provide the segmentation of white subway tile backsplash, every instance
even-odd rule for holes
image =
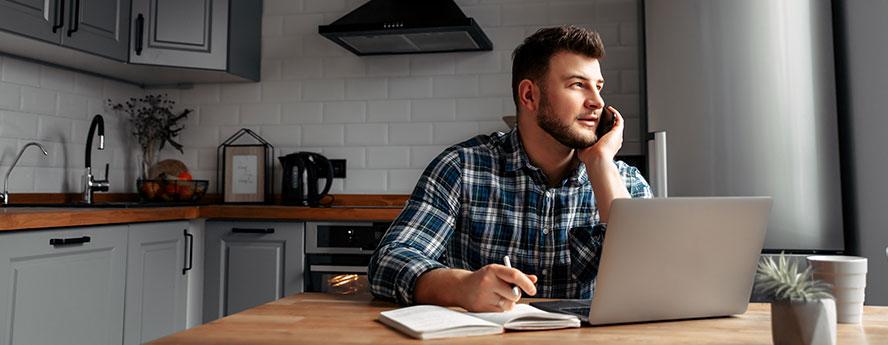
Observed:
[[[238,123],[239,113],[240,107],[236,105],[205,105],[201,107],[201,111],[199,124],[202,126],[221,125],[234,125]]]
[[[21,110],[24,112],[28,112],[42,114],[56,114],[56,93],[52,91],[28,87],[23,87],[21,90]]]
[[[340,57],[332,57],[323,59],[323,73],[324,77],[329,78],[356,77],[361,77],[365,75],[365,63],[360,57],[354,56],[344,56]]]
[[[608,104],[612,105],[625,117],[638,117],[640,114],[640,104],[638,103],[639,97],[637,94],[621,94],[617,95],[609,95],[604,99]]]
[[[410,122],[410,102],[406,100],[387,100],[385,101],[369,101],[367,104],[367,122]]]
[[[388,193],[411,194],[423,171],[420,169],[391,169],[388,173]]]
[[[524,27],[496,27],[492,28],[483,28],[493,45],[494,49],[499,50],[503,50],[511,52],[519,44],[525,39],[526,36]]]
[[[456,76],[437,76],[433,78],[433,93],[434,97],[444,98],[467,97],[476,96],[478,93],[478,88],[479,84],[477,75],[460,75]]]
[[[297,81],[285,81],[277,82],[267,81],[260,84],[261,86],[261,101],[264,103],[294,103],[299,101],[301,97],[301,82]]]
[[[221,103],[231,104],[234,103],[255,103],[260,101],[260,97],[261,91],[259,83],[239,83],[237,84],[223,84],[221,90]]]
[[[501,70],[501,63],[502,59],[499,52],[495,51],[486,51],[482,52],[476,52],[466,53],[456,61],[456,74],[479,74],[497,72]]]
[[[345,144],[350,146],[369,145],[383,145],[387,144],[388,132],[388,124],[350,124],[345,127]]]
[[[324,20],[323,14],[294,14],[292,15],[288,15],[283,18],[283,32],[288,35],[296,35],[308,32],[317,31],[319,25],[330,24]]]
[[[425,100],[415,100],[411,102],[411,117],[413,121],[434,121],[438,122],[443,121],[451,121],[455,120],[456,110],[456,102],[452,99],[427,99]]]
[[[393,99],[414,99],[432,97],[432,77],[409,77],[407,78],[393,78],[389,79],[389,89],[390,87],[389,97]]]
[[[366,64],[366,71],[368,76],[379,76],[383,77],[406,76],[410,74],[410,61],[408,56],[404,55],[386,55],[384,56],[367,56],[363,58]]]
[[[502,9],[502,22],[503,26],[533,26],[546,24],[547,13],[548,9],[546,3],[532,3],[528,4],[514,4],[510,6],[504,6]]]
[[[638,23],[632,22],[626,23],[620,23],[620,44],[624,46],[637,46],[639,39],[639,28]]]
[[[637,22],[638,18],[638,2],[635,0],[597,0],[597,9],[595,12],[595,22]]]
[[[284,37],[265,37],[262,41],[262,56],[265,58],[285,58],[296,57],[302,55],[303,43],[301,37],[286,36]]]
[[[2,74],[0,74],[0,80],[11,83],[30,86],[39,87],[41,74],[41,66],[33,63],[13,58],[7,57],[3,59],[2,68]]]
[[[74,93],[77,94],[89,97],[101,98],[102,96],[103,83],[101,78],[79,73],[74,73]]]
[[[3,123],[0,127],[0,137],[7,138],[29,139],[37,136],[37,130],[38,126],[37,115],[8,111],[0,111],[0,123]]]
[[[323,68],[323,59],[315,57],[301,57],[303,58],[287,59],[283,61],[282,79],[287,80],[296,80],[320,78],[322,76]]]
[[[479,77],[480,89],[480,95],[485,96],[512,96],[511,81],[511,74],[505,74],[501,73],[499,74],[492,74],[482,75]]]
[[[323,120],[323,107],[322,103],[310,102],[301,102],[299,103],[287,104],[283,105],[282,122],[286,124],[309,123],[321,123]]]
[[[7,83],[0,82],[0,109],[13,110],[19,110],[21,97],[20,87],[16,85]]]
[[[283,29],[284,25],[284,16],[271,15],[273,16],[263,16],[262,21],[261,33],[262,37],[274,37],[282,35],[284,31]]]
[[[300,141],[301,127],[297,125],[277,125],[273,126],[263,126],[260,135],[267,141],[276,147],[293,147],[298,146],[302,143]]]
[[[494,132],[507,132],[510,130],[504,121],[500,120],[496,121],[480,121],[479,124],[479,131],[478,129],[479,134],[490,134]]]
[[[455,71],[454,54],[419,54],[419,55],[410,55],[410,66],[411,74],[416,76],[421,75],[452,75]]]
[[[240,113],[239,122],[240,124],[251,125],[274,124],[279,124],[281,121],[281,105],[277,104],[244,104],[246,105],[241,105],[239,113]]]
[[[582,1],[580,2],[572,2],[550,3],[548,9],[548,17],[547,24],[556,25],[567,23],[587,23],[594,22],[595,2],[591,1]]]
[[[498,119],[503,116],[502,103],[501,98],[470,98],[466,99],[458,99],[456,107],[456,119],[459,121],[474,121]]]
[[[203,149],[191,149],[197,151],[197,157],[198,163],[196,169],[206,169],[208,170],[216,168],[216,162],[218,153],[216,149],[205,148]]]
[[[640,82],[639,71],[620,71],[621,81],[621,92],[624,93],[635,94],[639,93],[639,86]]]
[[[69,92],[73,91],[74,85],[74,72],[46,66],[41,66],[41,74],[40,87],[42,88],[60,91],[65,91]]]
[[[366,106],[365,102],[334,102],[324,104],[323,111],[323,122],[328,123],[361,123],[365,122],[366,116]]]
[[[461,8],[467,17],[473,18],[482,28],[497,26],[501,25],[501,10],[499,6],[486,5],[484,6],[476,6],[461,6]]]
[[[192,103],[205,104],[219,103],[220,101],[221,88],[222,84],[196,84],[193,88],[181,90],[180,97],[187,100]]]
[[[411,146],[411,168],[425,169],[431,161],[445,150],[445,149],[451,145],[438,145],[434,146]]]
[[[69,119],[51,116],[39,116],[38,121],[38,136],[46,140],[62,142],[71,140],[71,134],[73,126],[73,122]]]
[[[33,191],[47,193],[56,192],[63,190],[66,179],[66,170],[63,168],[45,168],[34,169],[36,183]]]
[[[329,80],[307,80],[303,81],[302,91],[303,91],[302,99],[308,101],[320,101],[343,100],[345,97],[345,81],[338,79],[333,79]]]
[[[304,0],[304,13],[329,12],[341,12],[345,11],[346,7],[345,0]]]
[[[220,133],[223,131],[221,127],[219,131],[209,130],[205,128],[193,127],[187,127],[180,132],[179,142],[188,148],[209,147],[216,147],[224,140],[234,133],[234,131],[223,133],[224,137],[220,141]]]
[[[35,168],[22,166],[17,166],[8,174],[8,190],[10,194],[14,193],[33,192],[34,188],[35,174]],[[4,166],[2,171],[8,171],[9,166]],[[16,197],[13,195],[9,198],[12,200]]]
[[[477,122],[452,122],[448,123],[435,123],[433,137],[433,142],[436,144],[451,145],[462,142],[479,134],[479,127]]]
[[[349,79],[346,83],[346,99],[353,100],[383,99],[387,97],[388,88],[386,79],[370,78],[366,78],[362,79]]]
[[[433,127],[432,123],[412,123],[407,122],[403,123],[393,123],[389,125],[389,143],[397,145],[427,145],[432,143]]]
[[[260,77],[262,81],[274,81],[282,79],[283,71],[283,61],[278,59],[266,59],[261,62],[261,66]]]
[[[301,13],[303,9],[303,0],[263,0],[263,6],[264,16],[275,15],[290,14],[297,13]]]
[[[81,96],[63,93],[59,93],[58,98],[57,115],[60,116],[76,119],[83,119],[87,118],[88,106],[87,98]]]
[[[332,148],[323,148],[323,154],[329,159],[346,159],[346,177],[352,169],[361,169],[366,167],[365,163],[366,151],[366,147],[336,147]]]
[[[385,193],[387,190],[387,170],[383,169],[355,169],[348,172],[345,181],[345,185],[344,189],[350,192],[363,193]]]
[[[606,47],[606,56],[602,61],[602,69],[621,69],[619,70],[627,69],[638,70],[639,59],[638,50],[636,47]]]
[[[328,125],[303,125],[302,130],[302,146],[342,146],[345,141],[345,127],[340,124],[330,124]]]
[[[317,56],[321,57],[342,56],[351,56],[353,54],[340,46],[315,32],[307,33],[302,35],[303,53],[304,56]]]
[[[386,146],[382,147],[367,147],[367,168],[405,168],[409,167],[410,149],[408,146]]]

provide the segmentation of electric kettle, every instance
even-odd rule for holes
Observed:
[[[322,155],[310,152],[298,152],[279,157],[283,169],[282,194],[282,204],[316,207],[320,206],[320,200],[327,196],[333,180],[333,169],[329,160]],[[326,178],[323,190],[318,193],[318,183],[320,178]]]

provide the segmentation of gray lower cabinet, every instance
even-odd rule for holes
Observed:
[[[187,268],[191,268],[190,252],[193,248],[193,238],[186,234],[190,224],[186,221],[143,223],[130,225],[128,250],[126,296],[126,307],[123,344],[127,345],[144,343],[184,330],[186,326],[187,284]]]
[[[304,256],[304,222],[264,221],[217,221],[207,220],[206,227],[203,320],[207,322],[290,295],[303,292]]]
[[[128,56],[130,0],[0,0],[0,28],[20,35],[38,39],[124,62]]]
[[[0,233],[0,344],[68,344],[75,345],[120,344],[123,334],[124,299],[127,252],[127,224],[113,226],[79,227],[56,230],[22,231]]]

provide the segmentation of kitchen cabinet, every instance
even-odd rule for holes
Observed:
[[[217,70],[222,70],[255,81],[259,81],[259,72],[261,44],[261,24],[262,8],[261,3],[253,0],[133,0],[131,17],[132,27],[132,36],[130,40],[130,63],[165,66],[170,66]]]
[[[120,61],[125,62],[128,56],[130,0],[0,0],[0,28],[17,34],[76,49]]]
[[[187,274],[192,266],[191,255],[193,248],[193,236],[188,233],[189,223],[185,221],[130,224],[127,260],[126,309],[123,344],[127,345],[145,343],[186,329],[187,283]]]
[[[124,297],[127,255],[127,225],[78,227],[55,230],[19,231],[0,234],[0,344],[119,344],[123,336]]]
[[[218,221],[208,220],[206,223],[204,299],[203,321],[207,322],[293,294],[302,292],[304,283],[304,222],[268,221]]]

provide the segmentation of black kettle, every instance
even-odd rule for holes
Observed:
[[[333,169],[329,160],[322,155],[310,152],[298,152],[279,157],[283,169],[282,198],[282,204],[316,207],[320,206],[320,200],[326,196],[331,186],[333,178]],[[326,182],[322,191],[318,193],[318,178],[325,178]]]

